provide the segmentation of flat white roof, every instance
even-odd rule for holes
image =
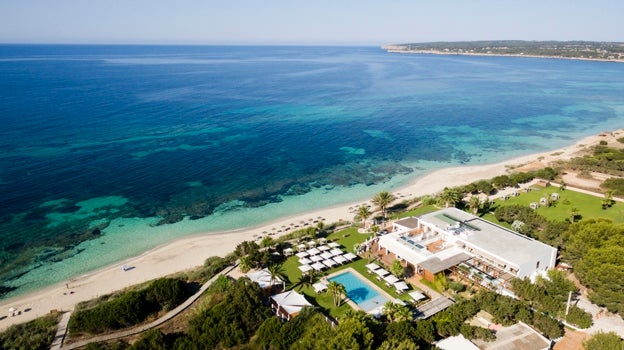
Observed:
[[[443,350],[481,350],[477,346],[468,340],[461,334],[456,336],[452,336],[439,341],[434,345]]]
[[[534,271],[539,260],[541,270],[555,263],[557,249],[548,245],[465,212],[455,208],[446,208],[439,211],[423,215],[420,220],[450,232],[455,232],[458,240],[465,242],[467,246],[471,246],[491,255],[499,260],[508,262],[520,269],[519,277],[524,277],[522,271]],[[459,228],[455,229],[450,226],[460,222]]]

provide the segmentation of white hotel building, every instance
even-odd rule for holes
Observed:
[[[521,278],[528,277],[532,280],[556,266],[557,249],[533,239],[455,208],[448,208],[417,217],[408,218],[394,222],[392,232],[379,238],[377,246],[378,252],[401,260],[405,266],[429,281],[433,281],[435,274],[448,270],[453,270],[484,286],[494,289],[503,294],[508,294],[508,281],[515,277]]]

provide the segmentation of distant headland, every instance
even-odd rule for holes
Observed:
[[[624,42],[567,41],[532,41],[510,40],[500,40],[498,41],[472,41],[438,42],[395,44],[382,46],[382,49],[395,53],[415,53],[463,55],[518,56],[575,59],[610,61],[624,62]]]

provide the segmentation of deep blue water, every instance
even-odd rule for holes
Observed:
[[[125,220],[144,219],[152,226],[169,226],[178,235],[205,230],[245,227],[271,218],[258,214],[254,220],[233,220],[217,225],[211,220],[217,213],[266,207],[269,203],[285,202],[302,194],[319,193],[311,208],[347,200],[355,194],[342,191],[359,184],[391,186],[397,177],[414,177],[429,169],[459,164],[485,163],[567,145],[584,136],[621,127],[624,116],[624,65],[615,63],[503,57],[476,57],[390,54],[373,47],[275,47],[0,45],[0,278],[0,290],[14,293],[34,287],[32,279],[46,285],[85,271],[75,268],[56,269],[55,265],[77,256],[107,256],[97,264],[104,264],[139,253],[148,243],[118,253],[113,248],[91,248],[83,242],[111,239],[114,229],[127,235],[137,234]],[[279,214],[291,214],[300,207],[284,206]],[[172,235],[153,240],[152,245],[171,239]],[[197,223],[192,230],[183,225],[195,219]],[[98,266],[77,264],[87,270]]]

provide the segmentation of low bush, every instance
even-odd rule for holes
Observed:
[[[49,349],[55,335],[58,321],[58,316],[49,315],[21,324],[13,325],[0,334],[0,349],[30,349],[34,350],[43,349]]]
[[[575,325],[581,328],[588,328],[592,326],[593,322],[592,315],[576,306],[572,306],[569,310],[569,312],[566,318],[567,322]]]
[[[171,309],[181,303],[191,292],[185,283],[177,279],[162,278],[154,281],[146,289],[124,293],[108,301],[89,309],[77,310],[72,316],[69,322],[68,327],[70,334],[88,333],[95,334],[124,328],[136,325],[146,320],[149,316],[154,315],[161,311]]]

